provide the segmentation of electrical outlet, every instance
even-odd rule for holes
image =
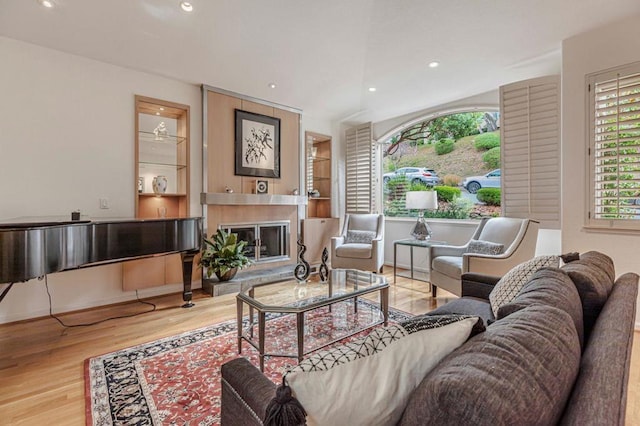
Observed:
[[[100,205],[100,209],[109,209],[109,203],[107,198],[101,198],[99,201]]]

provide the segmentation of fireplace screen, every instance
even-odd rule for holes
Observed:
[[[260,262],[280,260],[285,260],[289,259],[289,249],[288,245],[289,237],[289,221],[284,222],[264,222],[252,224],[224,224],[219,226],[224,230],[238,235],[238,240],[246,241],[245,251],[245,255],[255,262]]]

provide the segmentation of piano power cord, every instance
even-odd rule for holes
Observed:
[[[139,298],[138,292],[136,289],[136,298],[139,303],[148,305],[152,306],[152,309],[146,311],[125,315],[116,316],[107,318],[93,322],[88,323],[72,324],[68,325],[64,323],[61,319],[52,313],[52,301],[50,291],[49,291],[47,275],[45,275],[44,278],[46,290],[48,296],[49,304],[49,315],[64,327],[66,328],[79,327],[83,327],[96,325],[110,320],[124,318],[132,317],[152,312],[156,310],[156,305],[153,303],[144,301]]]

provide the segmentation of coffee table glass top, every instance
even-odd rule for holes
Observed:
[[[326,283],[320,282],[318,275],[311,276],[307,283],[299,283],[295,279],[272,283],[259,284],[238,294],[240,298],[251,306],[273,312],[287,312],[291,313],[307,311],[317,306],[325,306],[328,300],[336,301],[345,300],[389,286],[384,276],[357,270],[335,269],[330,271],[329,278]]]

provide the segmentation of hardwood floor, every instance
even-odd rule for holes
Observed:
[[[82,425],[85,421],[84,388],[84,360],[90,357],[169,336],[222,321],[235,318],[235,295],[226,295],[212,298],[196,290],[194,295],[195,307],[188,309],[181,308],[182,300],[179,294],[147,299],[157,305],[156,311],[137,316],[112,320],[91,326],[65,329],[51,317],[9,324],[0,325],[0,425]],[[390,306],[415,314],[421,314],[445,303],[454,297],[443,291],[436,299],[430,297],[428,284],[399,277],[396,285],[390,285]],[[110,317],[127,315],[148,310],[150,306],[134,303],[129,303],[59,315],[66,324],[88,323]],[[627,410],[627,425],[640,425],[640,332],[636,332],[630,380]],[[385,268],[387,277],[392,282],[392,268]]]

